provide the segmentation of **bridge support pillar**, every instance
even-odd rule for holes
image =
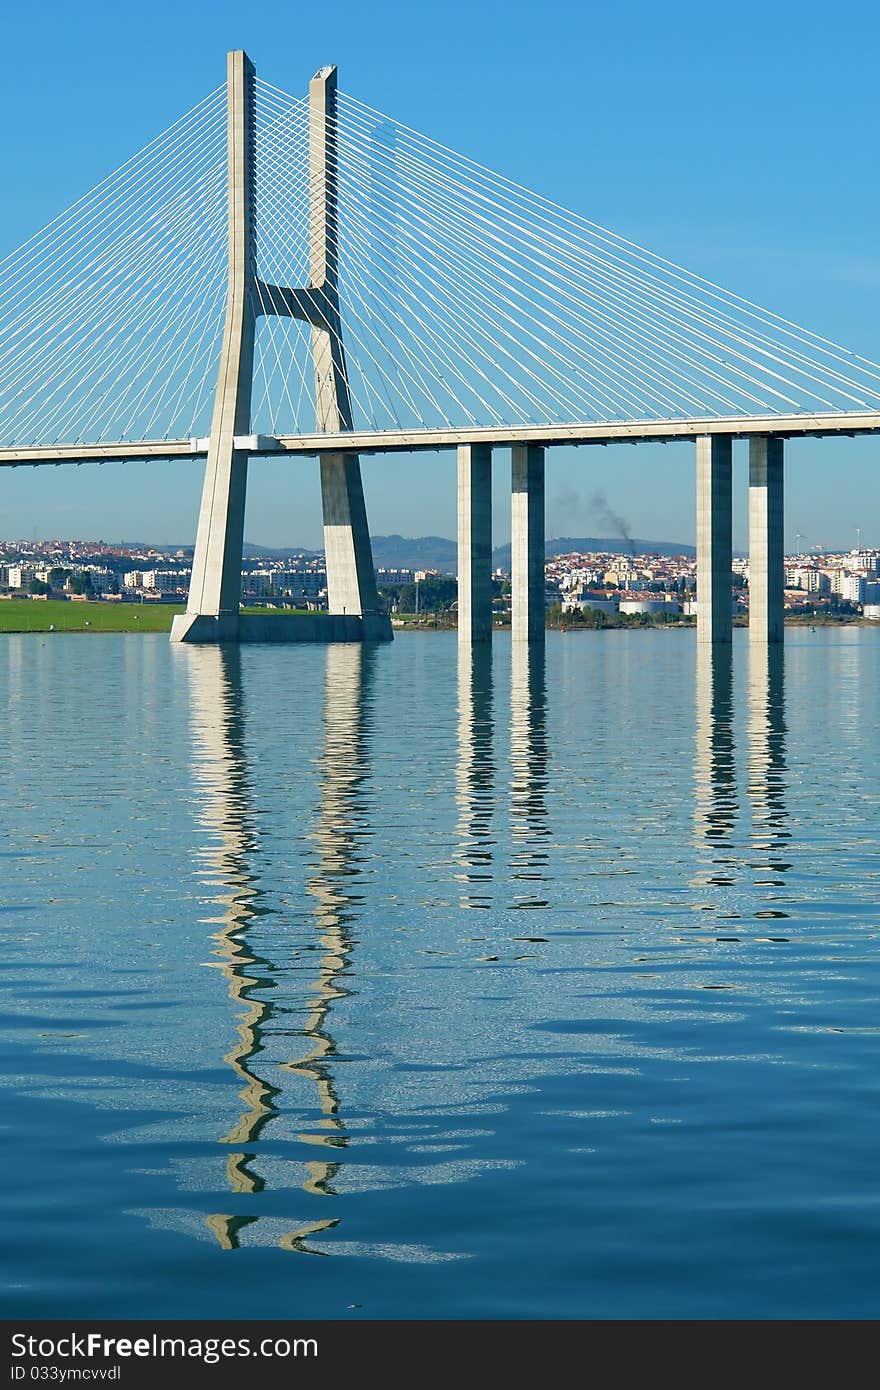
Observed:
[[[461,645],[492,639],[491,555],[492,537],[491,446],[483,444],[458,446],[458,638]]]
[[[377,589],[358,455],[337,452],[320,454],[320,468],[329,611],[332,615],[361,616],[364,640],[387,640],[391,635],[389,617],[379,613]]]
[[[338,235],[337,68],[328,65],[317,72],[309,84],[309,178],[310,294],[318,313],[310,320],[317,424],[320,431],[345,432],[353,427],[352,405],[348,383],[338,291]],[[364,640],[391,640],[390,617],[380,614],[359,459],[355,453],[330,451],[319,454],[329,608],[331,615],[361,615]]]
[[[511,513],[511,579],[512,637],[514,641],[543,642],[545,635],[545,558],[544,527],[545,496],[544,481],[544,449],[538,446],[514,445],[512,449]]]
[[[254,127],[255,121],[254,68],[243,51],[228,55],[227,132],[228,286],[225,327],[187,613],[174,619],[171,637],[178,642],[391,640],[390,617],[380,614],[358,456],[337,451],[320,454],[330,621],[306,623],[290,615],[267,622],[259,615],[240,615],[241,574],[248,453],[235,447],[235,437],[250,434],[257,299],[262,312],[303,318],[310,324],[317,424],[320,431],[338,433],[352,429],[351,402],[347,384],[337,281],[336,68],[322,68],[309,85],[309,202],[310,256],[308,288],[269,286],[257,280],[254,247]]]
[[[696,443],[697,541],[697,635],[699,643],[730,644],[732,635],[732,441],[729,436],[698,436]]]
[[[242,50],[228,54],[227,121],[229,262],[226,318],[190,587],[186,613],[174,619],[171,641],[237,641],[241,587],[241,570],[248,461],[248,453],[235,448],[234,436],[248,433],[250,424],[255,322],[250,286],[253,262],[253,189],[254,68]]]
[[[750,439],[749,521],[749,634],[751,643],[774,644],[782,642],[784,637],[784,526],[783,439],[772,436],[763,436]]]

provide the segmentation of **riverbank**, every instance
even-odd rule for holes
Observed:
[[[0,602],[0,634],[61,632],[74,633],[170,633],[174,615],[184,612],[184,605],[81,602],[46,600],[14,599]],[[636,615],[627,621],[591,623],[576,620],[566,623],[548,622],[548,630],[578,631],[679,629],[695,626],[695,619],[677,618],[659,623],[646,616]],[[391,620],[395,631],[455,631],[455,624],[413,615],[402,615]],[[872,623],[857,615],[842,615],[835,619],[826,616],[794,615],[786,617],[786,626],[830,626]],[[241,612],[271,614],[276,611],[289,614],[294,610],[268,610],[264,608],[248,607]],[[496,624],[496,630],[509,630],[509,622]]]
[[[174,616],[185,611],[184,604],[112,603],[94,601],[76,602],[52,600],[11,599],[0,602],[0,633],[56,632],[77,633],[170,633]],[[243,613],[265,613],[275,611],[252,607],[242,608]],[[288,614],[294,610],[283,610]]]
[[[0,602],[0,633],[51,632],[170,632],[174,615],[184,612],[184,605],[92,602],[75,602],[60,600],[11,599]]]

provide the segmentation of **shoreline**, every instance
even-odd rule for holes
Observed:
[[[83,635],[124,634],[169,634],[174,616],[185,611],[183,604],[141,605],[120,605],[98,602],[38,601],[22,599],[0,601],[0,636],[72,634]],[[578,633],[601,633],[637,631],[696,631],[694,621],[629,623],[598,626],[577,622],[547,625],[545,632]],[[820,615],[797,615],[786,619],[785,628],[805,628],[880,627],[876,620],[857,615],[846,615],[836,618]],[[396,622],[392,619],[393,633],[456,633],[455,625],[410,621]],[[510,633],[510,622],[494,626],[493,631]],[[243,611],[272,613],[276,611],[250,608]],[[734,628],[748,628],[747,622],[734,622]],[[288,614],[294,610],[280,610],[279,615]]]

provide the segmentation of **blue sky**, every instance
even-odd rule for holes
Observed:
[[[871,358],[880,358],[880,200],[876,172],[876,10],[868,4],[741,3],[727,10],[702,4],[624,0],[613,5],[437,3],[342,2],[326,7],[218,0],[155,0],[148,6],[60,2],[7,8],[4,31],[8,59],[0,99],[6,179],[0,255],[13,248],[223,80],[225,50],[245,46],[265,78],[296,93],[321,63],[337,62],[342,86],[352,94],[575,210]],[[183,463],[4,472],[1,534],[139,537],[184,541],[194,534],[201,480],[199,466]],[[638,535],[693,540],[692,449],[672,445],[554,452],[548,461],[548,534],[593,533],[599,524],[586,501],[599,489]],[[880,440],[830,440],[789,445],[788,539],[799,529],[812,545],[849,546],[861,524],[863,540],[880,544]],[[454,461],[442,455],[364,461],[368,507],[373,531],[455,534]],[[314,463],[257,463],[251,469],[247,535],[270,544],[320,543],[319,493]],[[495,528],[499,541],[508,538],[505,454],[498,455]],[[737,472],[737,544],[744,544],[746,474],[744,455]]]

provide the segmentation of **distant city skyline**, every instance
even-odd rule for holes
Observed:
[[[657,10],[642,0],[589,15],[569,0],[555,6],[552,25],[538,25],[527,5],[476,8],[454,0],[440,14],[412,12],[386,0],[364,9],[342,0],[329,31],[324,16],[304,12],[290,25],[276,5],[196,1],[183,8],[158,0],[147,16],[97,2],[77,11],[57,2],[7,16],[8,43],[18,56],[0,93],[0,110],[11,137],[4,153],[7,192],[0,257],[34,233],[223,80],[225,49],[246,46],[267,79],[299,92],[321,62],[339,62],[344,87],[431,135],[623,234],[871,358],[880,357],[880,274],[875,251],[880,192],[865,176],[873,118],[873,50],[852,45],[849,22],[835,27],[785,0],[771,9],[746,0],[733,21],[688,2]],[[7,539],[37,535],[195,537],[202,466],[182,463],[3,471],[0,531]],[[694,541],[693,448],[674,444],[550,451],[547,463],[547,535],[602,532],[593,499],[598,491],[633,533],[689,543]],[[879,541],[880,439],[789,442],[786,543],[841,549]],[[363,469],[372,532],[456,535],[454,454],[364,459]],[[257,461],[251,467],[246,537],[271,546],[321,546],[320,504],[316,462]],[[499,450],[494,512],[496,545],[509,540],[507,454]],[[745,446],[739,445],[734,488],[734,545],[747,545]],[[797,81],[778,82],[778,50]],[[509,100],[516,76],[534,100]],[[462,67],[461,33],[467,31],[470,61]],[[846,9],[853,22],[868,8],[857,4]]]
[[[569,537],[561,544],[547,543],[541,588],[543,610],[552,623],[565,620],[566,614],[593,624],[622,618],[666,622],[700,618],[698,561],[693,549],[678,552],[658,541],[631,537],[625,542],[593,537]],[[0,620],[32,629],[54,616],[67,625],[71,616],[54,609],[39,618],[29,600],[96,600],[103,605],[182,603],[193,583],[194,551],[142,541],[114,544],[57,540],[22,542],[16,555],[0,541],[0,597],[25,606],[4,608]],[[842,554],[786,556],[780,607],[792,617],[880,620],[880,550],[879,546]],[[448,621],[460,600],[460,557],[454,542],[434,537],[411,543],[399,536],[375,537],[374,558],[379,599],[390,616],[433,613]],[[294,554],[253,547],[241,563],[241,595],[246,604],[322,611],[328,609],[330,573],[323,553]],[[492,612],[516,620],[511,546],[494,550]],[[760,613],[760,569],[754,587],[751,557],[732,557],[732,590],[737,615]]]

